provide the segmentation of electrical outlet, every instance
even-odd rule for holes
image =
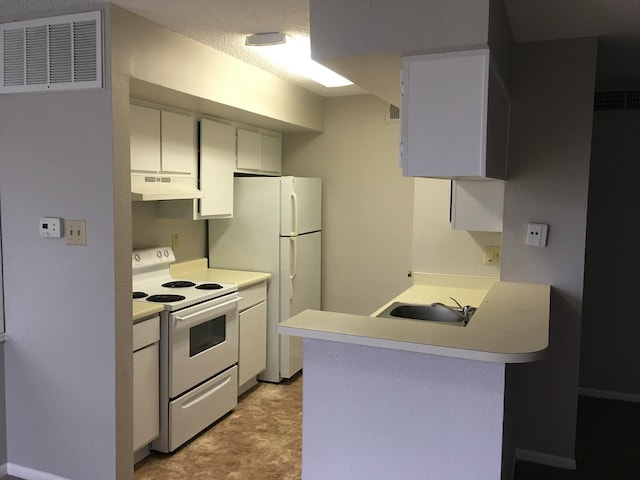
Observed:
[[[171,238],[171,245],[173,250],[174,250],[178,249],[179,243],[179,235],[177,234],[173,234]]]
[[[487,265],[500,265],[501,255],[501,246],[485,246],[484,257],[484,263]]]
[[[67,245],[86,245],[86,226],[84,220],[65,220],[65,233],[66,241]]]
[[[527,227],[526,245],[532,246],[536,246],[545,247],[547,238],[548,225],[545,224],[529,223]]]

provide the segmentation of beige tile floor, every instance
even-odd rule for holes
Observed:
[[[237,407],[233,411],[186,445],[172,454],[155,453],[140,462],[135,469],[135,480],[213,479],[218,480],[228,479],[299,480],[301,476],[302,375],[278,384],[262,383],[242,396]]]

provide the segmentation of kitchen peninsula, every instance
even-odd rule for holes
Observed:
[[[370,317],[366,316],[307,310],[280,324],[278,332],[304,337],[303,478],[309,480],[325,478],[488,479],[510,479],[514,461],[513,364],[531,362],[543,358],[548,342],[550,287],[545,285],[505,282],[483,278],[415,274],[413,286],[383,306]],[[433,302],[452,304],[451,296],[464,305],[478,306],[467,327],[398,318],[380,318],[375,316],[393,301],[429,304]]]

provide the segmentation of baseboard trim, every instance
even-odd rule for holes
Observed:
[[[22,478],[26,480],[69,480],[69,479],[48,473],[26,467],[19,465],[8,463],[7,466],[7,474],[10,475]]]
[[[591,388],[579,387],[578,390],[578,394],[580,395],[598,398],[623,401],[629,402],[640,403],[640,394],[634,394],[618,392],[596,389]]]
[[[545,465],[570,470],[576,470],[576,462],[574,458],[563,457],[540,452],[523,449],[516,449],[516,459]]]

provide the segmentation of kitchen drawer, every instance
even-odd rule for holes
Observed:
[[[241,312],[261,302],[262,301],[266,300],[267,291],[266,290],[266,281],[247,288],[242,288],[239,292],[241,299],[239,303],[239,311]]]
[[[159,327],[159,316],[157,315],[147,320],[140,321],[140,322],[133,325],[133,350],[134,352],[146,346],[159,341],[160,336]]]
[[[202,430],[204,425],[208,426],[233,409],[237,404],[237,366],[234,366],[216,376],[177,399],[169,402],[169,429],[171,436],[169,450],[173,451]]]

